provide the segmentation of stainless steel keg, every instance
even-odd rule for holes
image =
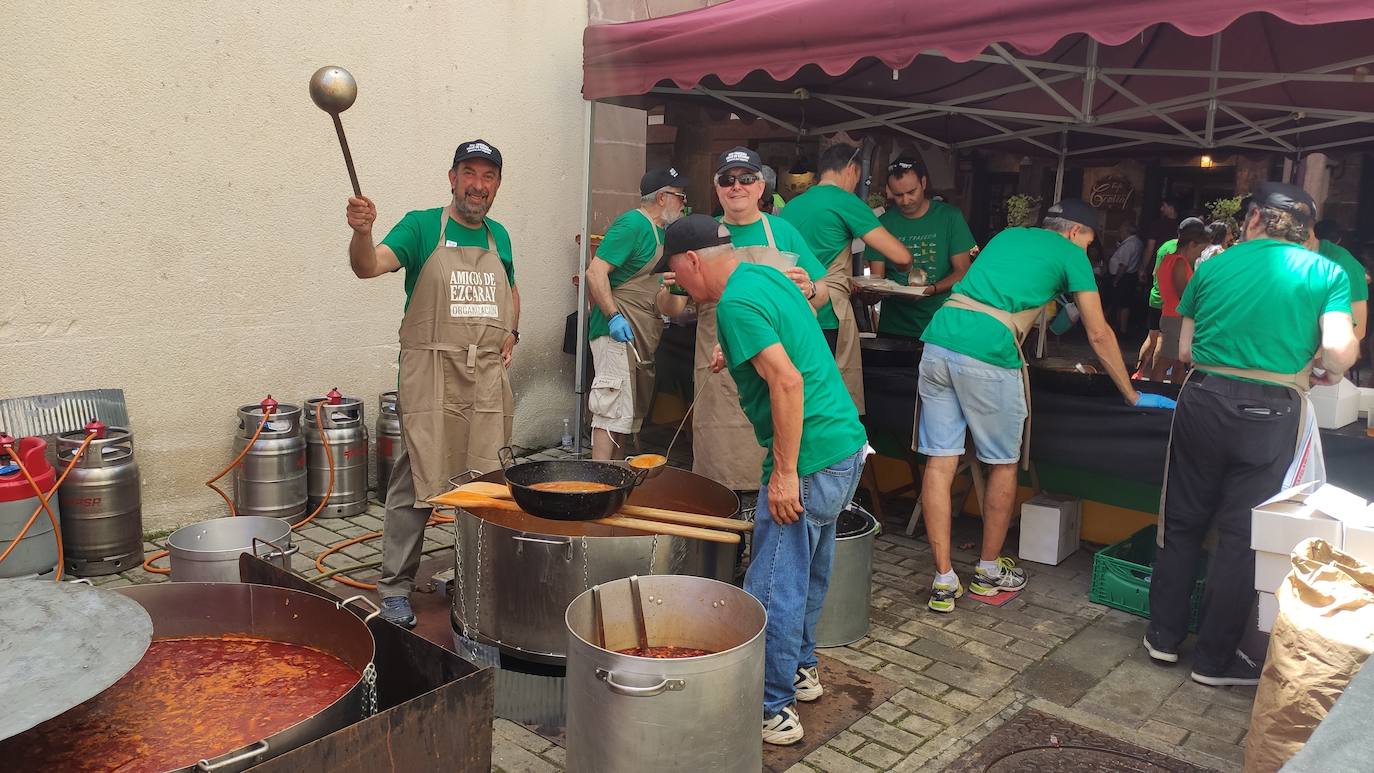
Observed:
[[[379,399],[380,409],[376,425],[378,472],[377,497],[384,502],[394,467],[404,447],[398,410],[398,391],[382,392]]]
[[[270,409],[257,404],[242,406],[237,413],[239,422],[234,448],[236,455],[245,448],[263,419],[264,409],[270,411],[266,424],[256,440],[234,471],[234,508],[239,515],[255,515],[281,518],[293,524],[303,519],[307,511],[306,464],[306,442],[301,433],[301,408],[294,405],[273,403]]]
[[[61,526],[67,571],[82,577],[113,574],[139,565],[143,557],[140,475],[131,432],[125,427],[96,428],[96,435],[59,488],[58,496],[62,510]],[[87,436],[88,429],[59,434],[55,447],[60,468],[69,464]]]
[[[364,419],[364,406],[361,399],[345,397],[332,389],[328,396],[307,399],[304,406],[303,433],[307,446],[308,510],[313,512],[328,495],[328,503],[320,513],[320,517],[339,517],[356,515],[366,511],[368,503],[368,433]],[[323,439],[316,423],[317,414],[325,435]],[[333,470],[333,483],[330,487],[331,454]]]

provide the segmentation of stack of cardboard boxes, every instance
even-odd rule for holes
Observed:
[[[1271,631],[1278,609],[1275,594],[1292,568],[1290,556],[1294,548],[1305,539],[1318,538],[1374,567],[1374,509],[1363,498],[1332,485],[1312,482],[1283,491],[1252,510],[1252,547],[1256,552],[1255,588],[1259,592],[1259,629],[1265,632]]]

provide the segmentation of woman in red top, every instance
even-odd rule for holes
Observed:
[[[1185,288],[1193,273],[1195,263],[1203,251],[1210,243],[1203,222],[1197,218],[1189,218],[1180,224],[1176,250],[1162,259],[1157,270],[1158,283],[1162,300],[1161,341],[1152,369],[1152,380],[1164,380],[1167,373],[1172,369],[1172,380],[1180,383],[1185,367],[1178,358],[1179,338],[1181,330],[1181,317],[1178,311],[1178,305]]]

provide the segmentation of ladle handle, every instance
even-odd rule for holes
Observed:
[[[339,114],[337,113],[331,113],[331,115],[344,158],[354,194],[358,197],[362,196],[352,157]]]

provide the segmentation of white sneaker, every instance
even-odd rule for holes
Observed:
[[[783,746],[795,744],[803,739],[804,733],[798,714],[793,706],[787,706],[781,712],[763,721],[762,728],[762,740],[766,743]]]
[[[803,702],[812,702],[822,697],[824,691],[819,679],[818,667],[814,666],[809,668],[799,667],[794,678],[794,688],[796,700]]]

